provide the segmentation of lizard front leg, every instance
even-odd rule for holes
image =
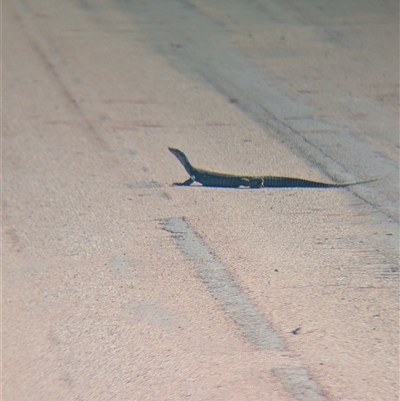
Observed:
[[[194,180],[191,176],[188,180],[182,183],[173,183],[174,186],[190,186],[194,181]]]

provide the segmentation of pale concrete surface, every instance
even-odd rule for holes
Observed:
[[[217,2],[127,2],[106,0],[66,2],[10,0],[3,2],[3,326],[3,400],[180,400],[398,400],[398,58],[398,2],[334,2]],[[293,175],[318,179],[368,178],[393,173],[377,182],[346,190],[228,190],[170,187],[171,182],[186,179],[186,174],[166,147],[181,147],[197,166],[223,171]],[[282,343],[281,349],[262,349],[242,329],[257,331],[257,327],[236,321],[229,307],[222,304],[199,271],[199,264],[223,270],[221,290],[228,281],[252,304]],[[185,253],[164,222],[184,218],[194,239],[204,244],[203,256]]]

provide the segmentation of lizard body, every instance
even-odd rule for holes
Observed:
[[[174,183],[174,185],[185,186],[190,186],[193,182],[197,182],[207,187],[217,187],[234,188],[243,187],[254,188],[277,187],[281,188],[286,187],[329,188],[334,187],[342,187],[375,181],[377,179],[359,182],[335,183],[328,183],[297,178],[288,177],[266,176],[246,176],[226,174],[213,172],[197,168],[192,165],[185,154],[178,149],[168,148],[172,154],[176,156],[190,176],[188,180],[182,183]]]

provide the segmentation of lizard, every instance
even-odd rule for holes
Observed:
[[[376,181],[378,179],[373,179],[365,181],[338,183],[329,183],[298,178],[274,176],[247,176],[219,173],[197,168],[192,165],[186,155],[178,149],[168,147],[170,152],[175,155],[190,176],[188,180],[182,183],[174,183],[174,185],[183,186],[189,186],[195,182],[199,183],[206,187],[212,187],[235,188],[243,187],[252,188],[292,188],[296,187],[317,188],[334,188],[343,187]]]

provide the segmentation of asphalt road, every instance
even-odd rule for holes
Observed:
[[[8,0],[3,2],[2,104],[3,342],[3,400],[302,400],[397,400],[399,395],[398,330],[399,227],[398,118],[398,2],[346,1],[161,1],[83,0],[67,2],[44,0]],[[184,150],[194,165],[211,170],[242,174],[291,176],[339,182],[380,178],[377,182],[341,189],[226,189],[171,186],[173,182],[187,180],[187,174],[168,149],[169,145]]]

